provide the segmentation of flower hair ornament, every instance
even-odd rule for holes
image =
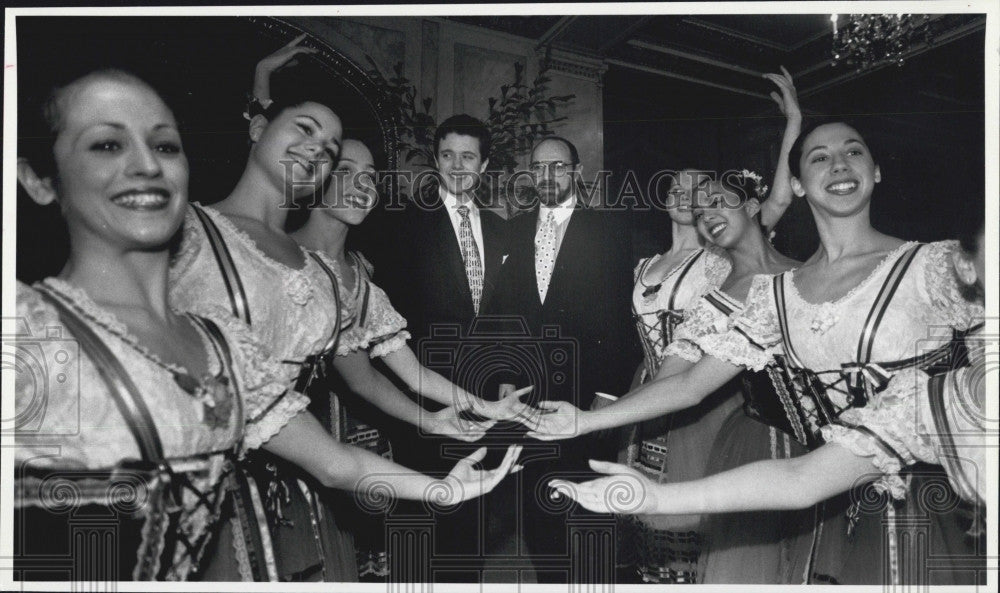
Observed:
[[[763,183],[763,177],[759,174],[753,171],[747,169],[743,169],[740,174],[744,181],[751,180],[754,182],[754,191],[758,200],[764,200],[769,189],[767,185]]]

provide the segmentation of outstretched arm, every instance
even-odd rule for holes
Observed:
[[[457,414],[462,408],[454,406],[448,400],[448,407],[438,412],[430,412],[422,408],[405,395],[388,379],[372,366],[366,350],[359,350],[343,356],[335,356],[333,365],[353,392],[391,416],[417,426],[429,433],[450,436],[461,440],[472,441],[479,440],[492,425],[494,421],[476,422],[460,419]]]
[[[310,413],[305,412],[297,415],[266,443],[263,448],[298,465],[318,479],[326,487],[363,492],[374,482],[391,485],[392,495],[398,498],[418,500],[429,500],[442,504],[455,504],[491,491],[505,475],[521,468],[514,465],[521,447],[511,446],[500,465],[495,469],[487,471],[473,469],[474,464],[482,460],[486,452],[484,447],[457,463],[446,478],[437,480],[383,458],[366,450],[341,443],[333,438]]]
[[[638,471],[620,464],[591,460],[590,465],[595,471],[611,475],[579,484],[556,479],[549,484],[562,494],[570,496],[590,511],[632,514],[694,514],[770,510],[786,510],[803,509],[849,489],[860,482],[877,478],[880,474],[869,458],[856,455],[838,444],[826,444],[800,458],[758,461],[694,481],[665,484],[655,484]]]
[[[544,408],[547,413],[536,416],[529,436],[543,440],[552,440],[570,438],[591,432],[640,422],[696,405],[739,373],[743,368],[711,356],[704,356],[698,363],[680,372],[676,372],[682,361],[663,365],[655,380],[641,386],[607,406],[595,411],[585,412],[566,402],[540,402],[539,407]]]
[[[770,193],[762,205],[761,214],[761,223],[769,230],[775,226],[791,203],[793,196],[791,186],[788,156],[792,145],[800,133],[802,118],[795,87],[790,73],[782,66],[782,74],[765,74],[764,77],[776,84],[782,92],[771,92],[770,94],[786,117],[786,123],[776,170]]]
[[[515,418],[526,406],[517,398],[529,392],[530,388],[519,390],[499,401],[487,401],[470,393],[446,379],[438,373],[427,368],[421,364],[409,346],[404,346],[381,358],[388,367],[414,392],[447,406],[455,406],[460,410],[469,409],[484,417],[496,420],[501,420]]]

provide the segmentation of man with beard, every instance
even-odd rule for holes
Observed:
[[[502,265],[488,313],[522,317],[541,346],[535,350],[543,380],[524,401],[563,400],[588,410],[597,392],[615,394],[626,393],[640,354],[630,315],[631,258],[628,229],[620,212],[590,208],[584,201],[578,150],[569,140],[551,136],[538,143],[532,151],[530,166],[539,201],[537,215],[525,214],[510,221],[509,257]],[[524,538],[534,563],[539,582],[564,582],[588,577],[568,574],[569,563],[559,564],[558,558],[568,558],[567,520],[587,516],[582,508],[556,510],[548,499],[547,475],[579,475],[588,472],[587,457],[610,459],[614,452],[591,437],[584,437],[552,443],[526,441],[523,458],[525,465],[520,502]],[[554,371],[552,361],[559,358],[546,343],[572,342],[574,361],[564,370]],[[597,580],[609,580],[613,555],[609,558],[589,558],[593,566],[603,561],[609,565],[591,568]],[[536,382],[531,377],[512,376],[509,382],[518,386]],[[552,555],[554,562],[540,558]],[[558,328],[558,336],[551,333],[553,327]]]

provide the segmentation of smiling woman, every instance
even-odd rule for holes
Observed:
[[[47,110],[48,126],[58,134],[50,156],[59,164],[59,176],[46,181],[36,176],[24,160],[20,169],[26,186],[40,204],[52,203],[59,193],[63,214],[70,223],[71,241],[88,250],[94,242],[118,241],[123,248],[166,242],[177,232],[180,214],[186,207],[188,168],[174,116],[150,87],[135,77],[122,71],[108,70],[93,73],[61,89],[52,99],[53,109]],[[109,228],[122,236],[105,237]],[[162,216],[157,211],[169,209],[172,216]],[[74,110],[64,109],[72,102]],[[152,211],[155,216],[142,216]]]
[[[282,396],[277,363],[268,360],[246,329],[226,320],[180,313],[166,304],[168,248],[181,226],[187,206],[188,166],[172,111],[146,82],[121,70],[99,70],[57,87],[46,102],[41,121],[25,119],[17,175],[27,194],[40,205],[58,203],[69,230],[70,256],[61,273],[31,287],[18,283],[17,312],[30,329],[59,328],[62,339],[45,343],[39,352],[75,373],[34,377],[50,387],[38,395],[22,373],[15,378],[19,411],[41,394],[46,404],[33,420],[36,430],[17,435],[16,547],[23,580],[61,580],[78,577],[36,560],[58,549],[76,563],[87,552],[101,568],[87,578],[119,580],[185,580],[198,574],[203,553],[219,528],[234,460],[248,448],[259,447],[306,405],[302,395]],[[74,528],[67,516],[104,520],[96,528],[105,544],[86,551],[75,544]]]
[[[258,56],[267,54],[280,40],[296,36],[297,29],[285,20],[262,17],[18,17],[16,21],[18,56],[18,111],[24,118],[48,96],[50,80],[70,80],[96,68],[113,66],[135,73],[159,91],[173,110],[184,138],[184,150],[190,165],[190,199],[209,204],[219,201],[231,191],[244,168],[248,151],[246,122],[240,113],[248,87],[247,74]],[[309,39],[316,53],[290,71],[278,73],[274,81],[282,90],[307,88],[326,104],[336,99],[337,115],[347,122],[381,160],[393,167],[396,157],[385,148],[392,131],[378,105],[379,98],[363,69],[315,37]],[[29,283],[58,272],[68,253],[64,223],[56,210],[39,208],[19,189],[18,194],[17,277]]]

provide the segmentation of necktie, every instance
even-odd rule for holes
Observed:
[[[468,282],[472,296],[475,313],[478,314],[483,290],[484,278],[483,269],[478,248],[472,230],[469,207],[462,205],[457,210],[461,218],[459,229],[459,234],[461,254],[465,267]]]
[[[535,266],[539,297],[542,303],[544,302],[554,266],[556,243],[556,225],[554,213],[550,211],[537,231],[535,238]]]

